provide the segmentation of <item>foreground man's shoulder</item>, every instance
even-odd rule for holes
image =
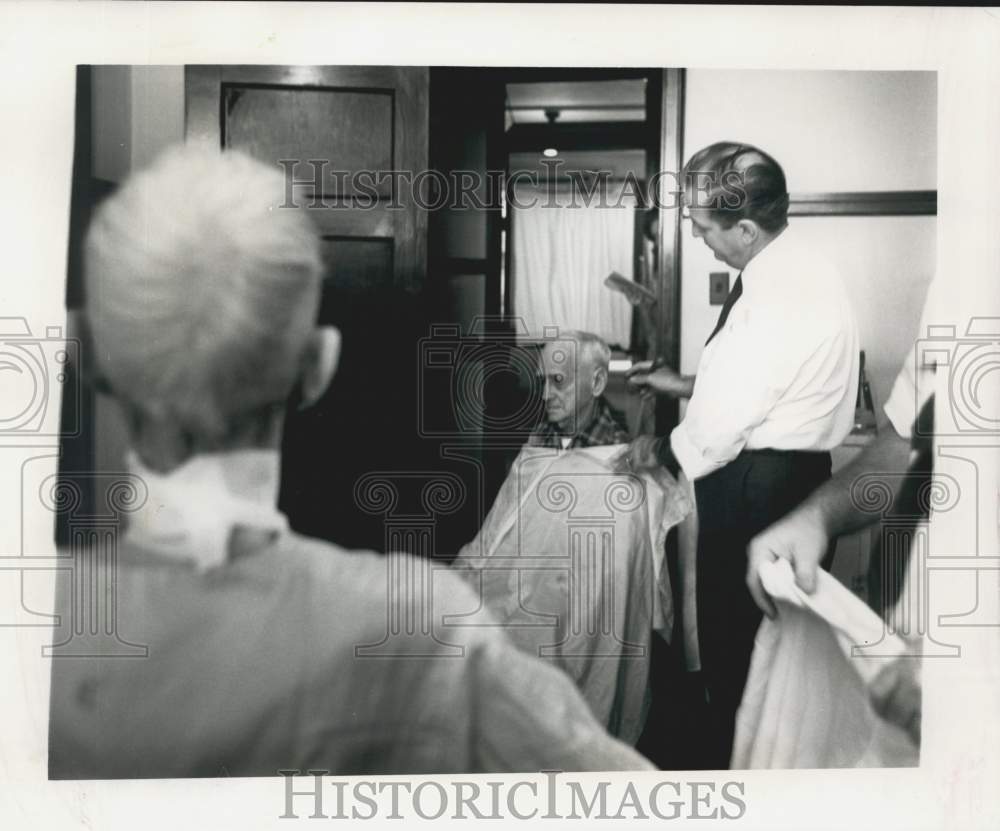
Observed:
[[[360,603],[376,600],[383,603],[391,593],[395,602],[404,602],[413,606],[434,604],[449,609],[456,603],[464,604],[473,597],[472,590],[444,560],[397,551],[385,553],[362,549],[347,549],[327,541],[291,534],[280,557],[288,569],[316,584],[348,593]]]

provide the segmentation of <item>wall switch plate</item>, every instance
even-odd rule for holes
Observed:
[[[709,299],[710,305],[723,305],[730,291],[730,274],[727,272],[713,272],[709,274],[710,291],[709,289]]]

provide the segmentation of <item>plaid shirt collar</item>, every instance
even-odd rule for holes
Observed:
[[[603,396],[596,400],[593,416],[587,427],[574,434],[565,434],[555,424],[545,422],[536,427],[529,439],[528,446],[562,448],[562,439],[570,437],[568,448],[588,447],[610,445],[629,442],[630,438],[628,432],[621,424]]]

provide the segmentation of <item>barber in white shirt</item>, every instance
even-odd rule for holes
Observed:
[[[639,438],[631,446],[626,460],[635,470],[661,464],[693,482],[698,511],[697,608],[699,655],[711,713],[709,756],[716,768],[728,768],[736,713],[741,699],[761,613],[745,585],[747,543],[756,534],[788,512],[831,475],[830,449],[840,444],[852,427],[858,379],[859,343],[854,314],[836,269],[800,240],[787,222],[788,196],[783,170],[775,160],[754,146],[721,141],[696,153],[685,166],[685,204],[694,237],[702,239],[718,259],[740,273],[701,354],[696,376],[683,376],[672,369],[641,364],[632,369],[631,384],[663,394],[690,398],[684,418],[667,439]]]

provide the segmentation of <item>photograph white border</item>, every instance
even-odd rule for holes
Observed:
[[[790,69],[925,70],[938,71],[938,270],[954,270],[957,306],[975,314],[996,314],[1000,263],[1000,213],[995,189],[1000,182],[1000,12],[987,9],[545,5],[202,3],[0,3],[0,53],[5,129],[0,132],[4,245],[3,315],[24,317],[35,327],[63,322],[73,138],[76,64],[344,64],[697,67]],[[729,824],[747,830],[1000,828],[1000,742],[985,756],[968,755],[964,743],[996,736],[1000,704],[986,699],[987,713],[932,698],[925,700],[925,759],[920,769],[645,774],[626,777],[645,789],[660,781],[744,781],[747,811]],[[287,828],[296,820],[278,819],[284,808],[284,783],[277,779],[96,782],[48,782],[46,768],[49,663],[40,658],[47,629],[0,628],[3,655],[0,820],[4,828]],[[20,468],[24,459],[41,454],[36,446],[0,447],[0,535],[7,551],[14,550],[21,509]],[[18,603],[15,581],[3,576],[0,603]],[[983,545],[996,545],[996,512],[984,524]],[[526,777],[463,776],[464,780],[482,782]],[[704,821],[678,819],[673,827],[704,827]],[[622,825],[590,819],[585,827]],[[588,774],[578,780],[592,783],[608,777]],[[523,824],[554,825],[540,816]]]

